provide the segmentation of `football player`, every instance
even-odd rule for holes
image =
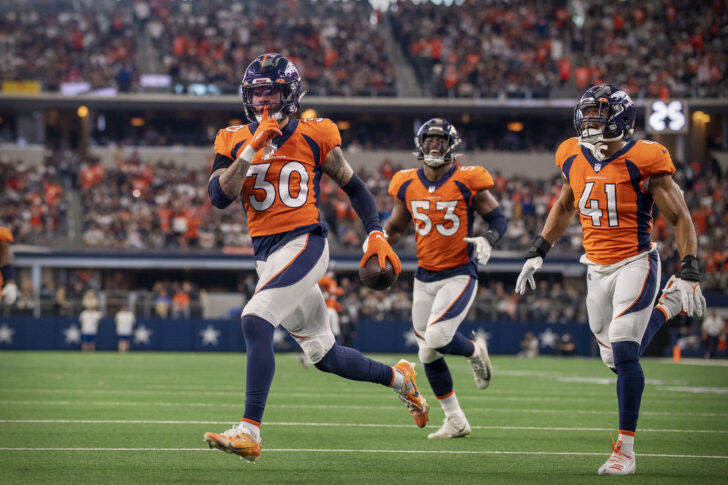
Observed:
[[[12,233],[7,227],[0,227],[0,292],[3,302],[8,305],[14,304],[18,295],[18,289],[15,280],[15,273],[13,263],[13,257],[10,245],[14,240]]]
[[[485,389],[493,376],[485,340],[478,338],[469,339],[456,330],[467,314],[477,292],[477,263],[486,264],[496,243],[505,232],[507,223],[498,203],[488,190],[495,184],[487,170],[480,166],[462,166],[454,161],[460,139],[456,130],[447,120],[436,118],[425,122],[415,135],[416,155],[423,163],[422,168],[398,171],[388,187],[394,201],[391,218],[385,223],[384,234],[391,244],[398,242],[413,219],[418,262],[413,288],[412,321],[419,349],[419,359],[423,363],[428,380],[445,413],[444,423],[438,431],[429,434],[428,438],[451,438],[469,435],[471,429],[454,391],[452,377],[444,358],[446,354],[466,357],[472,366],[477,387]],[[475,236],[472,231],[473,219],[476,213],[485,219],[490,229],[482,236]]]
[[[587,266],[587,310],[590,327],[597,340],[603,362],[617,374],[617,393],[619,408],[619,434],[611,456],[598,470],[599,475],[625,475],[635,473],[634,439],[645,378],[639,361],[640,343],[651,318],[666,318],[683,310],[690,315],[702,316],[706,304],[701,294],[696,233],[680,190],[672,178],[675,168],[667,149],[656,142],[630,140],[634,130],[636,109],[626,92],[612,85],[602,84],[587,89],[574,110],[574,124],[578,136],[564,141],[556,151],[556,164],[561,170],[563,188],[559,199],[550,211],[541,234],[534,240],[516,284],[516,291],[523,295],[527,283],[535,290],[534,272],[541,268],[543,259],[556,240],[565,232],[577,210],[582,227],[585,252],[580,261]],[[660,259],[651,237],[653,204],[657,205],[674,227],[675,239],[683,262],[679,276],[670,280],[657,308],[653,309],[660,279]]]
[[[261,455],[260,428],[267,397],[274,373],[273,330],[281,325],[294,337],[312,363],[320,370],[350,379],[377,383],[393,388],[410,410],[418,427],[426,426],[429,407],[417,390],[413,365],[404,360],[392,367],[365,357],[357,350],[337,345],[329,324],[326,305],[318,283],[329,265],[329,251],[325,228],[318,207],[319,183],[322,174],[327,174],[344,190],[368,232],[368,248],[360,265],[375,255],[383,269],[388,259],[397,274],[401,269],[400,261],[384,237],[373,197],[342,155],[340,133],[330,119],[292,119],[303,95],[300,76],[295,66],[284,56],[272,53],[259,56],[246,68],[241,87],[244,110],[250,124],[221,129],[215,141],[215,158],[208,188],[211,204],[222,209],[241,197],[252,239],[258,281],[255,292],[242,311],[242,327],[247,353],[245,410],[242,421],[223,433],[205,433],[204,438],[211,447],[254,461]]]

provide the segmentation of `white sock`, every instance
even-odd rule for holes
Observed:
[[[241,421],[239,428],[241,428],[247,433],[254,437],[256,440],[260,440],[260,431],[261,431],[259,427],[253,424],[246,421]]]
[[[477,346],[473,340],[474,350],[474,351],[472,355],[468,357],[468,359],[472,359],[478,356],[480,352],[480,348]]]
[[[628,455],[632,455],[634,447],[635,436],[621,433],[620,432],[617,439],[622,441],[622,452]]]
[[[450,395],[442,399],[438,398],[438,400],[446,416],[451,416],[457,414],[462,414],[462,411],[455,393],[453,391]]]
[[[404,375],[402,372],[397,369],[393,368],[394,374],[394,378],[392,383],[390,387],[396,390],[397,391],[401,391],[404,384],[404,379],[405,381]]]

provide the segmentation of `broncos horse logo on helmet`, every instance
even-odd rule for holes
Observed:
[[[434,118],[424,123],[418,131],[414,139],[417,150],[414,154],[427,165],[434,168],[441,166],[454,160],[457,149],[461,142],[461,140],[456,130],[452,124],[446,120],[441,118]],[[426,146],[425,139],[428,137],[439,137],[446,140],[437,154],[432,154],[430,149]]]
[[[635,106],[630,97],[625,91],[609,84],[601,84],[592,87],[585,92],[575,108],[574,115],[574,125],[577,132],[582,141],[593,144],[599,142],[607,142],[630,138],[634,131],[636,112]]]
[[[280,92],[280,102],[281,106],[279,110],[270,114],[271,117],[279,121],[296,112],[300,105],[300,101],[305,93],[301,88],[301,76],[293,63],[281,54],[273,53],[259,55],[246,69],[241,84],[241,94],[246,116],[250,122],[260,121],[261,117],[258,108],[263,107],[253,103],[253,91],[259,88],[266,88]]]

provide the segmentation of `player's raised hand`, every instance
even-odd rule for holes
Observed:
[[[526,285],[527,281],[533,291],[536,289],[535,281],[533,276],[535,272],[541,268],[543,263],[543,257],[537,256],[527,259],[517,280],[515,291],[521,295],[525,294]]]
[[[467,237],[462,239],[466,242],[474,245],[475,254],[478,262],[483,265],[487,264],[488,260],[490,259],[492,250],[492,245],[486,238],[481,236],[475,237]]]
[[[271,141],[274,137],[282,135],[282,133],[276,120],[269,117],[269,106],[264,106],[262,114],[262,119],[249,143],[249,145],[257,152]]]
[[[385,237],[383,231],[372,231],[363,245],[364,253],[360,263],[360,267],[364,267],[366,263],[372,255],[377,255],[379,265],[384,270],[386,266],[386,260],[389,259],[396,275],[401,272],[401,262]]]

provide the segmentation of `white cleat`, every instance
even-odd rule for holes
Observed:
[[[476,336],[474,331],[472,335],[472,340],[474,344],[479,350],[478,356],[468,359],[473,369],[476,386],[480,389],[484,389],[488,387],[492,377],[493,370],[489,357],[486,343],[483,339]]]
[[[428,439],[441,439],[448,438],[467,437],[471,432],[470,426],[464,414],[457,414],[459,415],[446,416],[443,424],[438,431],[435,432],[428,435]]]
[[[626,454],[621,451],[623,443],[620,439],[616,445],[612,444],[613,452],[609,459],[598,469],[598,475],[628,475],[635,474],[636,470],[636,462],[634,453]]]

